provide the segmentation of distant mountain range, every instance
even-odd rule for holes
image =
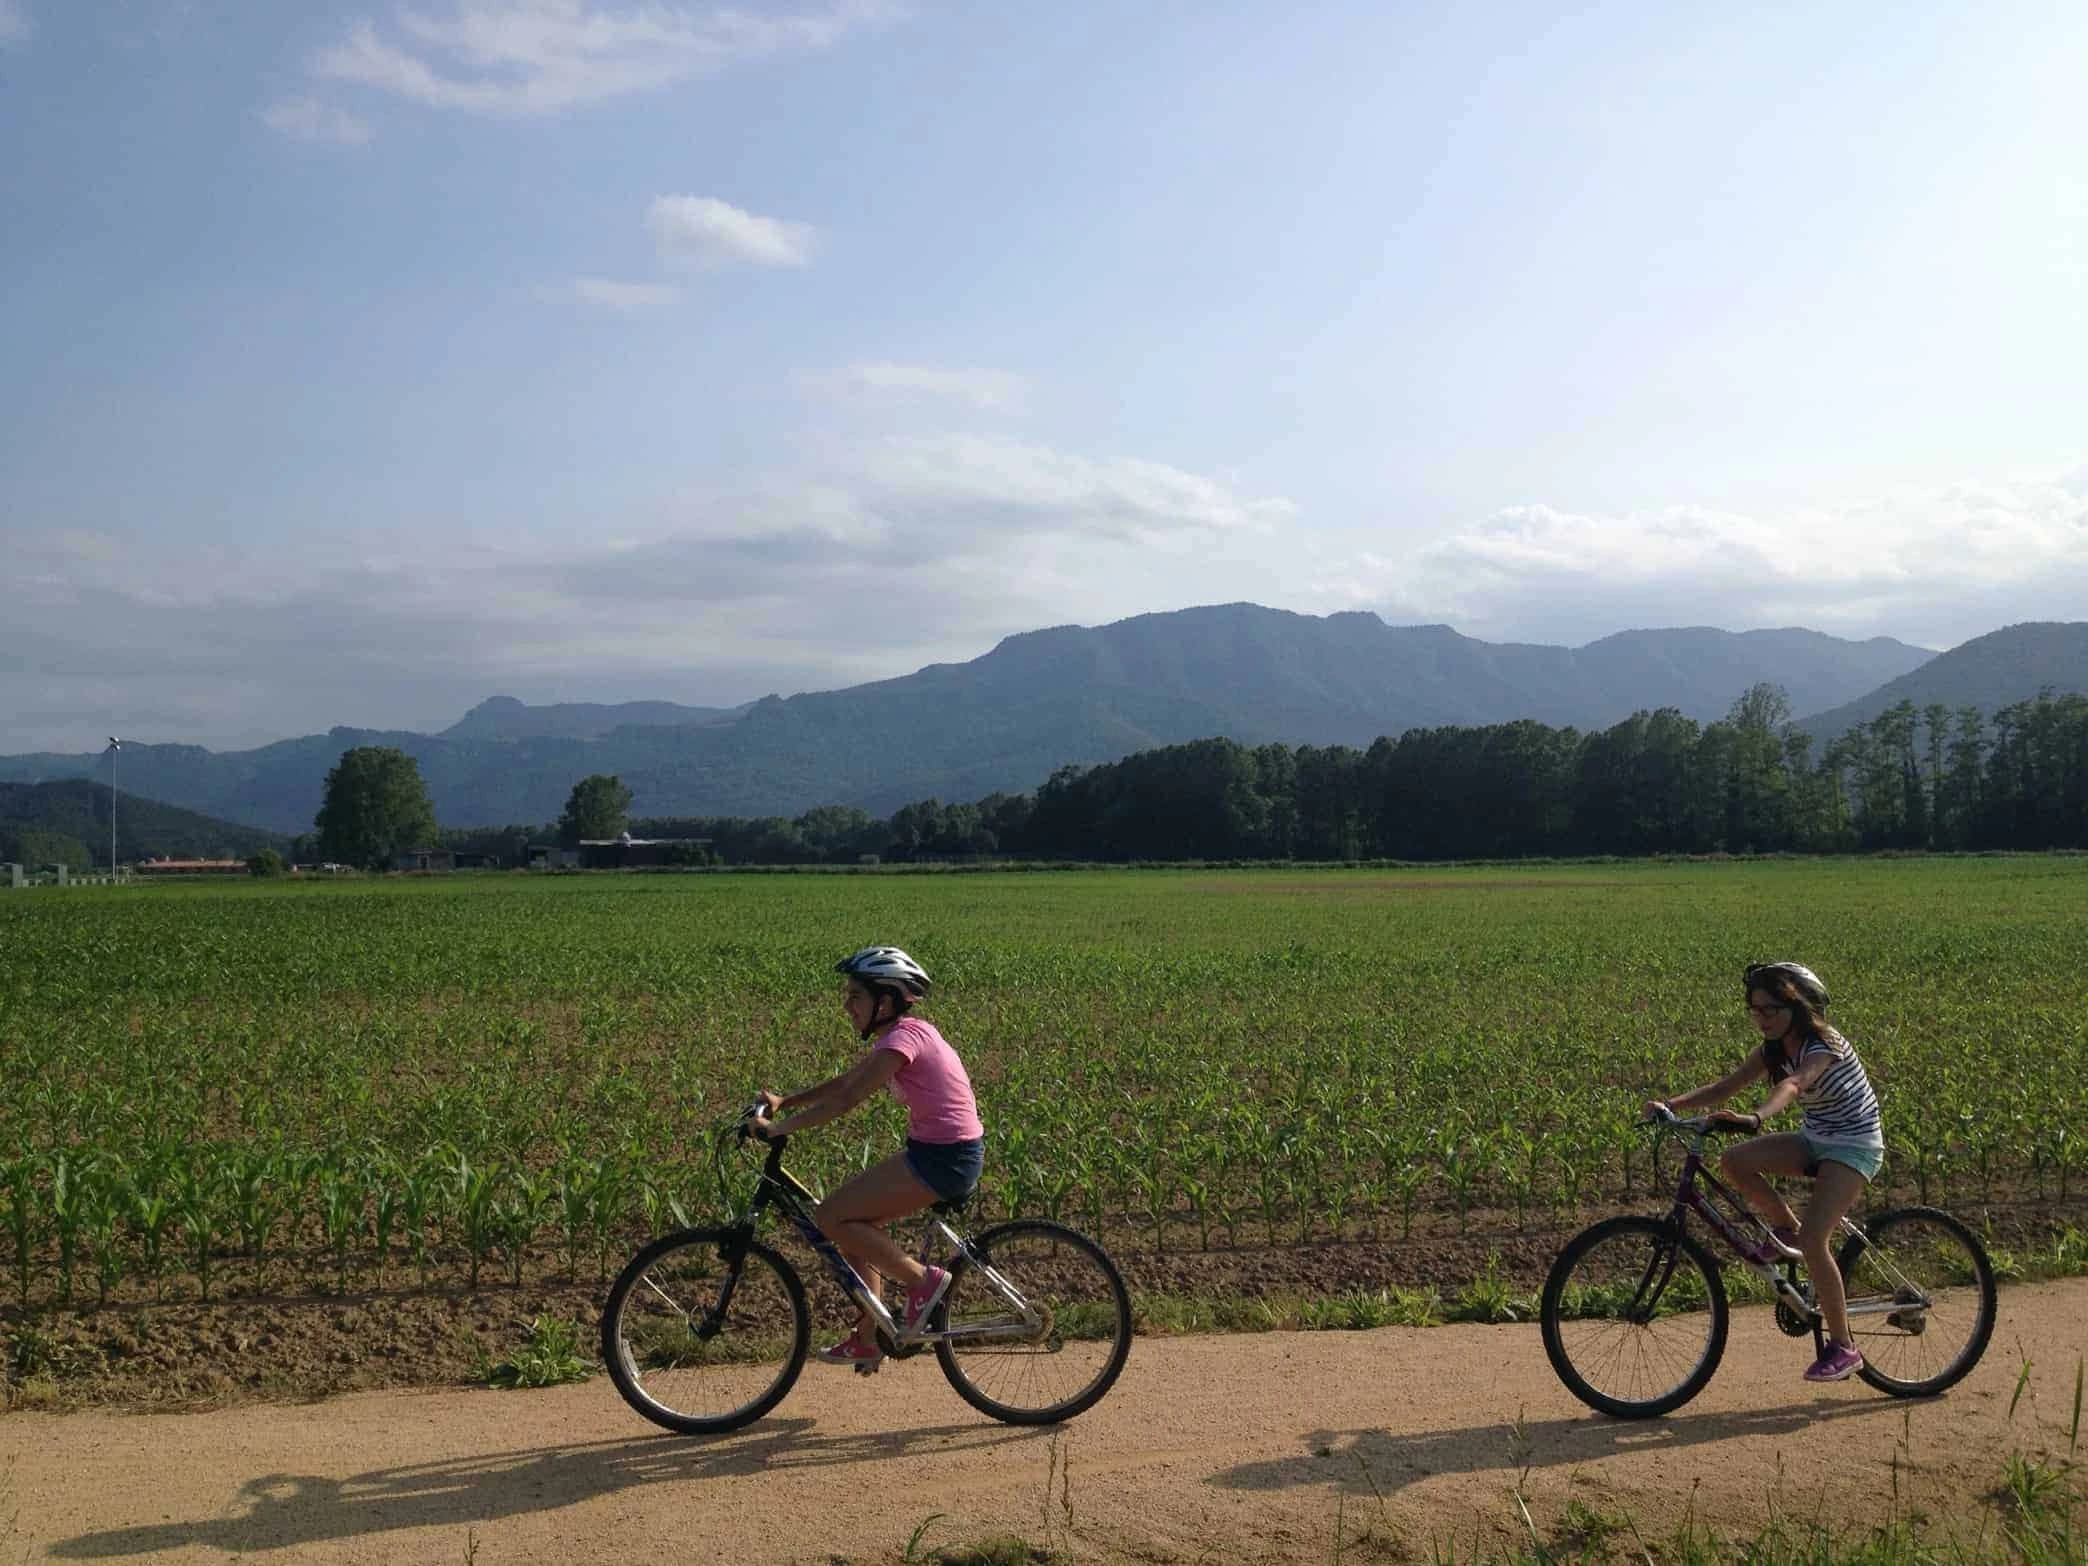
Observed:
[[[1142,616],[1097,628],[1062,627],[1011,636],[979,658],[839,691],[767,698],[737,709],[655,703],[531,705],[495,696],[439,735],[344,729],[223,755],[192,746],[125,744],[119,781],[124,791],[288,833],[310,828],[328,770],[351,745],[392,744],[416,756],[446,827],[548,821],[558,814],[574,781],[595,771],[620,775],[642,816],[792,815],[823,803],[853,804],[882,815],[913,799],[973,800],[996,790],[1030,791],[1061,764],[1105,762],[1145,748],[1221,734],[1249,743],[1363,744],[1416,726],[1491,724],[1526,717],[1556,726],[1607,727],[1637,710],[1673,707],[1705,722],[1723,716],[1738,695],[1764,680],[1784,687],[1798,714],[1843,708],[1915,672],[1957,659],[1882,637],[1856,643],[1800,629],[1732,633],[1706,628],[1623,632],[1579,648],[1482,642],[1441,626],[1390,626],[1368,612],[1314,617],[1240,603]],[[0,780],[107,777],[103,757],[47,754],[0,758]],[[2088,657],[2054,654],[2075,673],[2046,683],[2088,689]],[[1990,708],[2035,692],[1982,688],[1962,698]]]
[[[1821,742],[1835,738],[1905,700],[1921,709],[1939,702],[1954,711],[1966,705],[1978,707],[1989,720],[1998,709],[2032,698],[2047,687],[2058,694],[2088,692],[2088,622],[2024,622],[1969,641],[1851,701],[1806,717],[1797,725]]]

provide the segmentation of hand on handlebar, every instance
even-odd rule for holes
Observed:
[[[1717,1108],[1705,1117],[1710,1126],[1752,1133],[1760,1130],[1762,1122],[1759,1114]]]
[[[777,1094],[762,1090],[741,1116],[740,1131],[742,1136],[756,1138],[766,1141],[772,1138],[774,1117],[780,1108],[781,1100]]]

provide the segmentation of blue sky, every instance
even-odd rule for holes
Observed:
[[[2079,617],[2088,596],[2088,92],[2088,10],[2049,4],[1822,6],[938,3],[440,0],[344,7],[242,0],[0,0],[0,527],[11,569],[0,627],[0,751],[95,748],[107,732],[228,747],[335,725],[440,728],[481,697],[718,702],[841,685],[979,654],[1012,631],[1241,598],[1314,613],[1361,607],[1494,639],[1579,643],[1631,625],[1805,626],[1942,647],[2018,619]]]

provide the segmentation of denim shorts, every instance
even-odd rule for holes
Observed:
[[[1817,1176],[1820,1163],[1831,1161],[1852,1169],[1867,1181],[1875,1178],[1884,1160],[1884,1148],[1861,1144],[1841,1143],[1826,1141],[1801,1131],[1807,1163],[1806,1173]]]
[[[969,1195],[979,1182],[983,1167],[983,1140],[975,1139],[948,1144],[932,1143],[908,1138],[905,1153],[908,1168],[942,1200],[955,1201]]]

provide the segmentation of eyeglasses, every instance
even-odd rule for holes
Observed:
[[[1790,1007],[1783,1004],[1773,1004],[1765,1006],[1749,1003],[1747,1009],[1754,1017],[1766,1017],[1777,1013],[1789,1011]]]

